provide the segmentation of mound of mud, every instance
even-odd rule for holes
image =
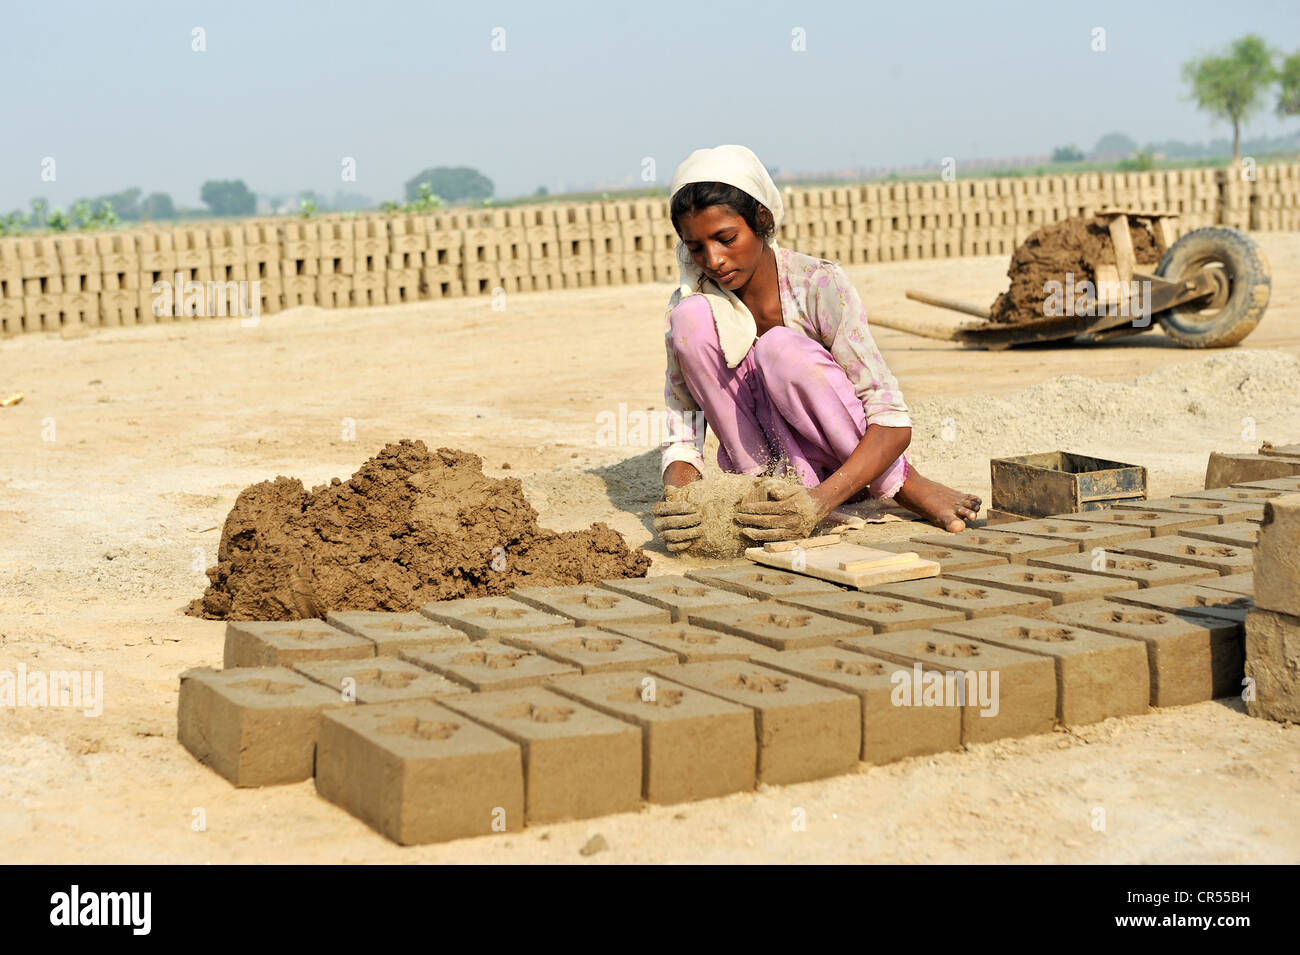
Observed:
[[[1014,251],[1007,274],[1011,280],[1010,288],[996,299],[991,309],[990,320],[998,323],[1017,324],[1045,318],[1044,303],[1049,293],[1043,288],[1048,281],[1065,283],[1067,273],[1073,273],[1075,286],[1084,281],[1095,281],[1096,266],[1116,264],[1116,256],[1105,220],[1098,217],[1076,217],[1039,229]],[[1158,261],[1154,234],[1146,224],[1130,218],[1130,229],[1137,263],[1148,263]]]
[[[520,480],[485,477],[479,456],[445,447],[431,453],[423,442],[404,440],[387,446],[349,478],[306,491],[300,480],[283,477],[250,486],[240,493],[222,531],[217,564],[206,572],[211,582],[203,597],[190,604],[190,615],[219,619],[287,620],[323,616],[330,610],[411,611],[430,601],[504,594],[516,586],[569,585],[619,577],[645,576],[651,560],[640,550],[631,552],[620,535],[601,522],[584,531],[557,533],[537,526],[537,513],[525,499]]]

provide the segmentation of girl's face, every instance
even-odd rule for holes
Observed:
[[[742,217],[726,206],[714,205],[694,213],[684,215],[679,219],[680,235],[696,266],[720,285],[734,292],[744,288],[760,264],[767,245],[758,238]]]

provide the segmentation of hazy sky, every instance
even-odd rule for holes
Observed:
[[[660,184],[691,149],[731,142],[749,145],[770,168],[810,170],[923,161],[967,157],[1038,154],[1072,141],[1087,149],[1105,132],[1123,131],[1140,142],[1173,138],[1195,141],[1231,134],[1184,100],[1179,64],[1253,30],[1287,52],[1300,49],[1300,4],[1297,0],[1117,2],[706,2],[520,2],[182,2],[77,2],[0,0],[0,213],[42,195],[56,204],[133,186],[170,193],[180,205],[198,205],[198,186],[209,178],[243,178],[257,193],[352,190],[379,200],[399,197],[402,182],[429,165],[470,165],[490,176],[502,197],[570,184],[638,177],[643,157],[654,157]],[[1247,128],[1250,135],[1276,135],[1300,128],[1300,118],[1278,121],[1269,111]],[[340,181],[343,157],[356,159],[357,182]],[[1089,50],[1094,27],[1106,30],[1106,52]],[[41,181],[43,158],[54,157],[56,181]],[[790,49],[795,28],[806,31],[806,52]],[[193,51],[193,29],[203,28],[206,52]],[[505,52],[491,50],[496,27],[504,28]]]

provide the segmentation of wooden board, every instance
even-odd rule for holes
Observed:
[[[744,556],[757,563],[859,589],[883,584],[939,576],[941,569],[938,561],[917,559],[903,563],[891,563],[901,555],[851,543],[841,543],[813,549],[769,552],[760,547],[747,548]],[[856,572],[840,570],[841,563],[855,564],[862,561],[881,562],[875,568]]]

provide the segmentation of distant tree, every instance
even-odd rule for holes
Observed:
[[[1279,116],[1289,116],[1300,115],[1300,51],[1286,57],[1282,62],[1278,77],[1280,82],[1280,93],[1276,111]]]
[[[534,195],[540,197],[549,196],[549,190],[544,185],[540,185],[535,192]]]
[[[117,218],[124,220],[136,220],[140,218],[140,207],[139,203],[142,192],[139,188],[132,187],[118,193],[101,196],[91,200],[92,204],[98,207],[101,203],[106,203],[110,206]]]
[[[32,214],[29,221],[30,227],[36,229],[44,228],[47,224],[47,216],[49,208],[49,204],[46,199],[37,197],[31,200]]]
[[[152,193],[140,203],[140,218],[153,221],[176,219],[176,212],[174,204],[170,196],[164,193]]]
[[[469,167],[435,167],[422,171],[405,183],[404,192],[407,203],[419,200],[421,184],[427,184],[431,192],[449,202],[464,200],[480,200],[491,197],[494,191],[494,183],[477,170]]]
[[[1137,150],[1138,144],[1124,133],[1114,132],[1102,136],[1097,142],[1093,149],[1093,155],[1102,157],[1111,156],[1128,156]]]
[[[242,180],[214,181],[210,180],[202,184],[200,198],[209,208],[213,215],[228,216],[251,215],[256,211],[256,197]]]
[[[1235,40],[1222,55],[1211,55],[1183,63],[1182,74],[1198,107],[1230,122],[1233,128],[1233,163],[1240,161],[1240,129],[1243,122],[1264,107],[1265,92],[1279,77],[1272,60],[1273,55],[1262,38],[1252,33]]]
[[[1057,147],[1053,150],[1052,157],[1052,162],[1072,162],[1084,160],[1084,154],[1074,143],[1069,145]]]

